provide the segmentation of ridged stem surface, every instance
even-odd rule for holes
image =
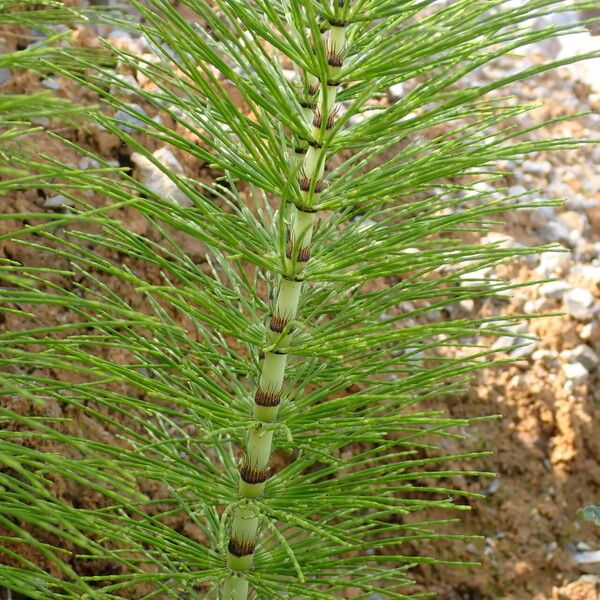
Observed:
[[[225,582],[222,600],[246,600],[250,588],[245,573],[253,567],[253,557],[260,530],[260,518],[251,500],[263,496],[268,473],[274,433],[268,426],[277,420],[287,364],[286,348],[292,334],[291,328],[299,309],[303,287],[301,273],[309,259],[316,214],[310,208],[318,198],[322,188],[325,169],[325,154],[323,143],[333,119],[337,87],[329,78],[325,86],[321,86],[315,107],[305,113],[312,135],[301,163],[298,178],[303,205],[291,211],[291,227],[286,255],[287,274],[280,277],[275,296],[275,304],[270,321],[268,335],[272,349],[265,352],[255,396],[253,416],[257,423],[248,433],[244,459],[240,468],[239,503],[234,513],[229,540],[227,564],[232,573]],[[323,39],[329,55],[341,55],[344,49],[345,31],[343,27],[332,27]],[[337,67],[330,67],[330,76],[334,75]]]

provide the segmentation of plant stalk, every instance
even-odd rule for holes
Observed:
[[[232,573],[225,581],[222,600],[246,600],[249,588],[245,573],[253,567],[253,558],[258,536],[260,517],[253,505],[252,500],[263,495],[269,467],[274,431],[267,426],[277,419],[287,364],[287,354],[285,350],[291,335],[291,326],[297,315],[303,287],[300,275],[310,257],[310,251],[315,221],[315,212],[309,208],[317,200],[322,189],[322,180],[325,170],[325,153],[323,149],[323,142],[329,128],[323,126],[323,119],[328,123],[333,116],[338,86],[331,83],[338,69],[330,66],[328,81],[320,86],[316,107],[306,112],[307,119],[312,128],[312,138],[309,142],[299,172],[299,185],[303,205],[291,210],[292,223],[286,255],[287,274],[281,277],[277,288],[275,305],[269,325],[269,338],[273,348],[265,352],[255,397],[253,416],[257,423],[248,433],[245,455],[240,468],[239,494],[242,501],[235,510],[229,539],[227,565]],[[345,27],[332,27],[324,41],[329,54],[341,54],[344,48],[345,38]]]

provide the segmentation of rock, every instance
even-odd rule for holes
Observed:
[[[524,172],[537,176],[545,176],[551,173],[553,168],[550,162],[545,160],[537,161],[529,160],[525,160],[521,163],[521,167]]]
[[[600,573],[600,550],[592,551],[577,552],[574,556],[574,559],[583,571],[590,573]]]
[[[569,242],[570,240],[571,233],[567,225],[563,222],[559,220],[553,220],[546,223],[544,227],[540,229],[540,235],[545,242]]]
[[[381,113],[385,110],[381,108],[370,108],[361,112],[350,117],[348,121],[350,125],[356,125],[360,124],[369,119]]]
[[[552,300],[547,298],[541,297],[534,300],[529,300],[524,303],[523,308],[523,313],[527,315],[531,315],[541,313],[548,310],[552,308],[553,304]]]
[[[538,343],[536,340],[532,340],[528,338],[517,338],[513,344],[521,346],[521,347],[516,348],[510,352],[510,357],[517,359],[529,357],[533,354],[537,347]]]
[[[131,156],[131,160],[139,168],[139,180],[152,191],[158,195],[172,200],[183,206],[191,206],[191,200],[176,186],[175,182],[156,166],[150,159],[140,153],[134,152]],[[153,153],[153,157],[159,162],[177,175],[183,174],[183,168],[172,152],[167,147],[162,147]]]
[[[117,48],[117,49],[122,50],[131,54],[140,55],[144,53],[148,48],[144,38],[133,38],[129,32],[123,30],[115,29],[108,34],[107,38],[108,42]]]
[[[474,300],[470,299],[466,299],[459,302],[459,305],[462,310],[468,313],[473,313],[475,306]]]
[[[493,494],[497,492],[499,490],[501,483],[500,484],[500,479],[499,477],[495,477],[491,482],[489,486],[487,491],[489,494]]]
[[[594,575],[584,575],[575,582],[571,582],[566,585],[559,588],[554,587],[552,593],[552,600],[600,600],[600,578]]]
[[[100,168],[100,165],[101,166],[99,162],[89,157],[85,156],[80,159],[78,166],[80,170],[85,170],[95,168]]]
[[[140,85],[137,80],[133,75],[127,74],[117,74],[116,78],[122,83],[118,84],[113,83],[111,86],[111,93],[116,95],[120,92],[130,96],[135,95],[140,88]]]
[[[130,127],[128,123],[136,127],[140,127],[144,125],[144,121],[127,111],[120,108],[113,117],[121,123],[117,123],[117,127],[123,131],[129,133],[136,131],[135,127]],[[143,108],[137,104],[132,103],[128,106],[134,110],[143,114],[146,114]]]
[[[579,334],[579,337],[584,340],[588,340],[592,338],[597,332],[598,327],[596,322],[592,321],[593,322],[586,323],[582,328]]]
[[[60,89],[60,84],[56,78],[49,78],[41,80],[40,84],[44,87],[55,91],[59,89]]]
[[[571,350],[565,352],[568,361],[574,363],[578,363],[582,365],[591,373],[600,363],[600,360],[593,350],[587,344],[581,344]]]
[[[572,285],[563,280],[558,280],[549,282],[540,286],[539,290],[539,294],[547,298],[557,299],[561,299],[568,292],[574,289]]]
[[[569,229],[568,241],[575,244],[583,235],[589,227],[589,223],[585,214],[571,210],[558,215],[558,219]]]
[[[540,255],[539,262],[535,270],[543,277],[550,277],[553,275],[563,275],[567,272],[570,260],[570,253],[566,252],[545,252]]]
[[[553,368],[557,368],[559,364],[559,355],[555,352],[550,350],[544,349],[539,349],[534,352],[531,356],[534,361],[538,361],[543,362],[545,366]]]
[[[513,237],[509,235],[496,232],[489,232],[484,236],[480,240],[481,244],[493,244],[499,247],[507,248],[511,248],[522,247]]]
[[[0,68],[0,85],[1,85],[8,82],[11,78],[11,70],[7,68]]]
[[[397,101],[403,98],[404,94],[404,87],[403,83],[398,83],[391,86],[388,91],[391,99]]]
[[[589,377],[589,372],[582,364],[578,363],[564,363],[562,367],[566,379],[576,385],[586,382]]]
[[[42,206],[45,208],[53,210],[60,210],[64,209],[69,206],[73,206],[73,201],[60,194],[47,198],[44,202]]]
[[[573,267],[571,271],[571,275],[577,276],[582,279],[587,283],[593,286],[597,286],[600,285],[600,266],[589,264],[578,264]]]
[[[295,83],[298,78],[298,76],[295,70],[291,69],[282,69],[282,73],[285,79],[290,83]]]
[[[566,205],[569,209],[574,211],[581,212],[588,209],[593,208],[599,204],[597,200],[593,198],[587,198],[581,194],[578,193],[573,196],[568,196],[567,198]]]
[[[493,267],[483,267],[483,268],[466,273],[460,274],[461,285],[469,287],[478,287],[482,285],[485,280],[489,280],[491,275],[493,271]]]
[[[534,226],[539,227],[544,227],[551,221],[555,218],[555,210],[553,206],[540,206],[530,210],[529,217],[530,221]]]
[[[594,297],[589,290],[582,288],[575,288],[565,292],[563,299],[565,310],[575,319],[583,321],[588,321],[592,319],[596,308],[596,303]]]
[[[597,38],[586,32],[576,33],[560,37],[561,49],[558,55],[557,59],[567,58],[588,52],[593,52],[598,50],[598,45]],[[571,71],[573,77],[588,84],[594,92],[600,92],[600,57],[596,57],[566,65],[565,68]]]

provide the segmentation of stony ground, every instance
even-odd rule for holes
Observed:
[[[560,242],[565,252],[547,253],[487,272],[486,276],[530,282],[553,279],[515,291],[499,304],[466,302],[455,307],[456,315],[563,312],[563,316],[524,320],[515,332],[520,346],[506,351],[518,360],[511,368],[483,371],[465,396],[450,401],[450,412],[459,417],[498,413],[503,419],[483,423],[469,430],[469,447],[496,451],[477,467],[498,473],[486,486],[487,500],[475,500],[460,529],[484,535],[483,542],[432,547],[431,554],[474,560],[483,556],[483,567],[466,570],[427,566],[416,572],[418,579],[443,600],[469,599],[600,600],[600,531],[577,516],[580,507],[600,500],[600,437],[597,432],[600,414],[599,368],[600,349],[600,147],[588,143],[576,151],[534,156],[520,163],[504,163],[505,177],[482,186],[507,187],[512,194],[538,188],[537,197],[565,199],[564,206],[514,212],[488,238],[501,237],[507,244],[526,245]],[[563,68],[510,89],[520,100],[541,105],[521,119],[523,128],[541,120],[583,112],[590,113],[542,129],[544,136],[600,137],[600,65]],[[562,45],[554,42],[528,49],[524,56],[506,59],[477,71],[472,80],[488,81],[508,72],[583,49],[600,49],[600,38],[583,33]],[[146,163],[103,131],[77,132],[75,139],[117,164],[133,164],[137,176],[156,186],[165,184]],[[60,78],[35,79],[29,75],[0,71],[0,91],[29,92],[48,87],[70,98],[78,93]],[[66,200],[59,195],[18,194],[5,200],[4,210],[60,209]],[[201,165],[186,163],[186,158],[156,146],[161,159],[194,176],[210,179],[214,174]],[[121,31],[104,31],[114,43],[148,56],[149,48]],[[456,484],[472,491],[482,491],[481,482],[464,478]],[[121,73],[135,87],[149,84],[137,73]],[[496,341],[498,349],[514,344],[513,337]],[[5,35],[8,48],[19,40]],[[90,43],[90,31],[77,32]],[[3,245],[0,249],[7,256],[11,249]],[[84,158],[81,169],[93,165]]]

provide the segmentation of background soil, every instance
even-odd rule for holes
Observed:
[[[486,500],[468,501],[472,510],[464,515],[460,531],[482,534],[483,540],[470,543],[420,545],[419,551],[446,558],[483,561],[480,568],[421,566],[414,572],[419,583],[414,591],[436,591],[442,600],[475,599],[600,600],[600,555],[595,561],[581,562],[582,554],[600,550],[600,529],[579,519],[577,513],[583,506],[600,501],[600,436],[598,432],[600,401],[597,355],[600,351],[600,328],[597,323],[600,293],[600,148],[585,144],[580,150],[533,157],[526,162],[506,164],[504,180],[485,185],[541,189],[540,197],[565,197],[565,207],[555,210],[520,211],[506,216],[506,223],[496,229],[515,245],[559,241],[565,245],[565,254],[519,261],[497,270],[496,276],[526,281],[554,277],[564,284],[561,292],[536,285],[516,291],[494,307],[487,301],[454,307],[452,315],[566,311],[565,316],[535,319],[522,330],[539,338],[523,350],[510,350],[518,360],[511,368],[483,370],[464,395],[443,402],[453,416],[464,417],[497,414],[503,418],[481,422],[466,431],[468,449],[495,451],[492,457],[478,460],[477,468],[498,473],[491,481],[464,477],[454,483],[464,490],[486,492]],[[522,126],[548,118],[587,111],[592,113],[542,129],[541,135],[597,136],[600,131],[600,95],[578,70],[561,69],[511,89],[520,100],[539,103],[541,107],[523,117]],[[117,165],[132,166],[131,151],[104,130],[71,128],[60,132]],[[28,93],[52,87],[60,96],[94,103],[94,96],[81,97],[82,90],[59,77],[40,78],[14,72],[0,89],[3,93]],[[3,213],[50,210],[47,191],[19,191],[1,200]],[[534,48],[526,56],[506,59],[473,74],[473,81],[489,80],[502,72],[546,60],[553,49]],[[24,262],[52,264],[47,257],[35,256],[34,250],[0,243],[0,256]],[[575,311],[566,296],[573,289],[590,291],[595,301],[588,314]],[[218,175],[202,164],[178,155],[187,175],[209,180]],[[80,506],[94,506],[98,497],[81,497],[78,490],[57,481],[61,496]],[[87,418],[56,405],[42,409],[56,416],[68,416],[81,427],[94,428]],[[7,50],[25,42],[18,32],[3,33]],[[51,156],[60,150],[45,138],[30,141]],[[85,44],[94,44],[94,32],[80,30],[76,33]],[[57,310],[47,315],[48,323],[73,317]],[[134,229],[145,227],[133,212],[124,215]],[[196,535],[185,522],[172,524],[188,535]],[[67,155],[61,150],[61,160],[79,164],[77,154]],[[12,409],[32,414],[41,408],[24,405]],[[21,225],[16,221],[0,221],[3,231]],[[14,317],[8,316],[2,327],[15,330]],[[189,246],[188,250],[202,261],[202,248]],[[580,358],[582,345],[590,350],[585,363]],[[113,433],[103,430],[94,434],[110,440]],[[150,267],[146,275],[151,282],[159,276]],[[150,149],[159,148],[156,142],[144,138]],[[139,301],[131,294],[132,305]]]

